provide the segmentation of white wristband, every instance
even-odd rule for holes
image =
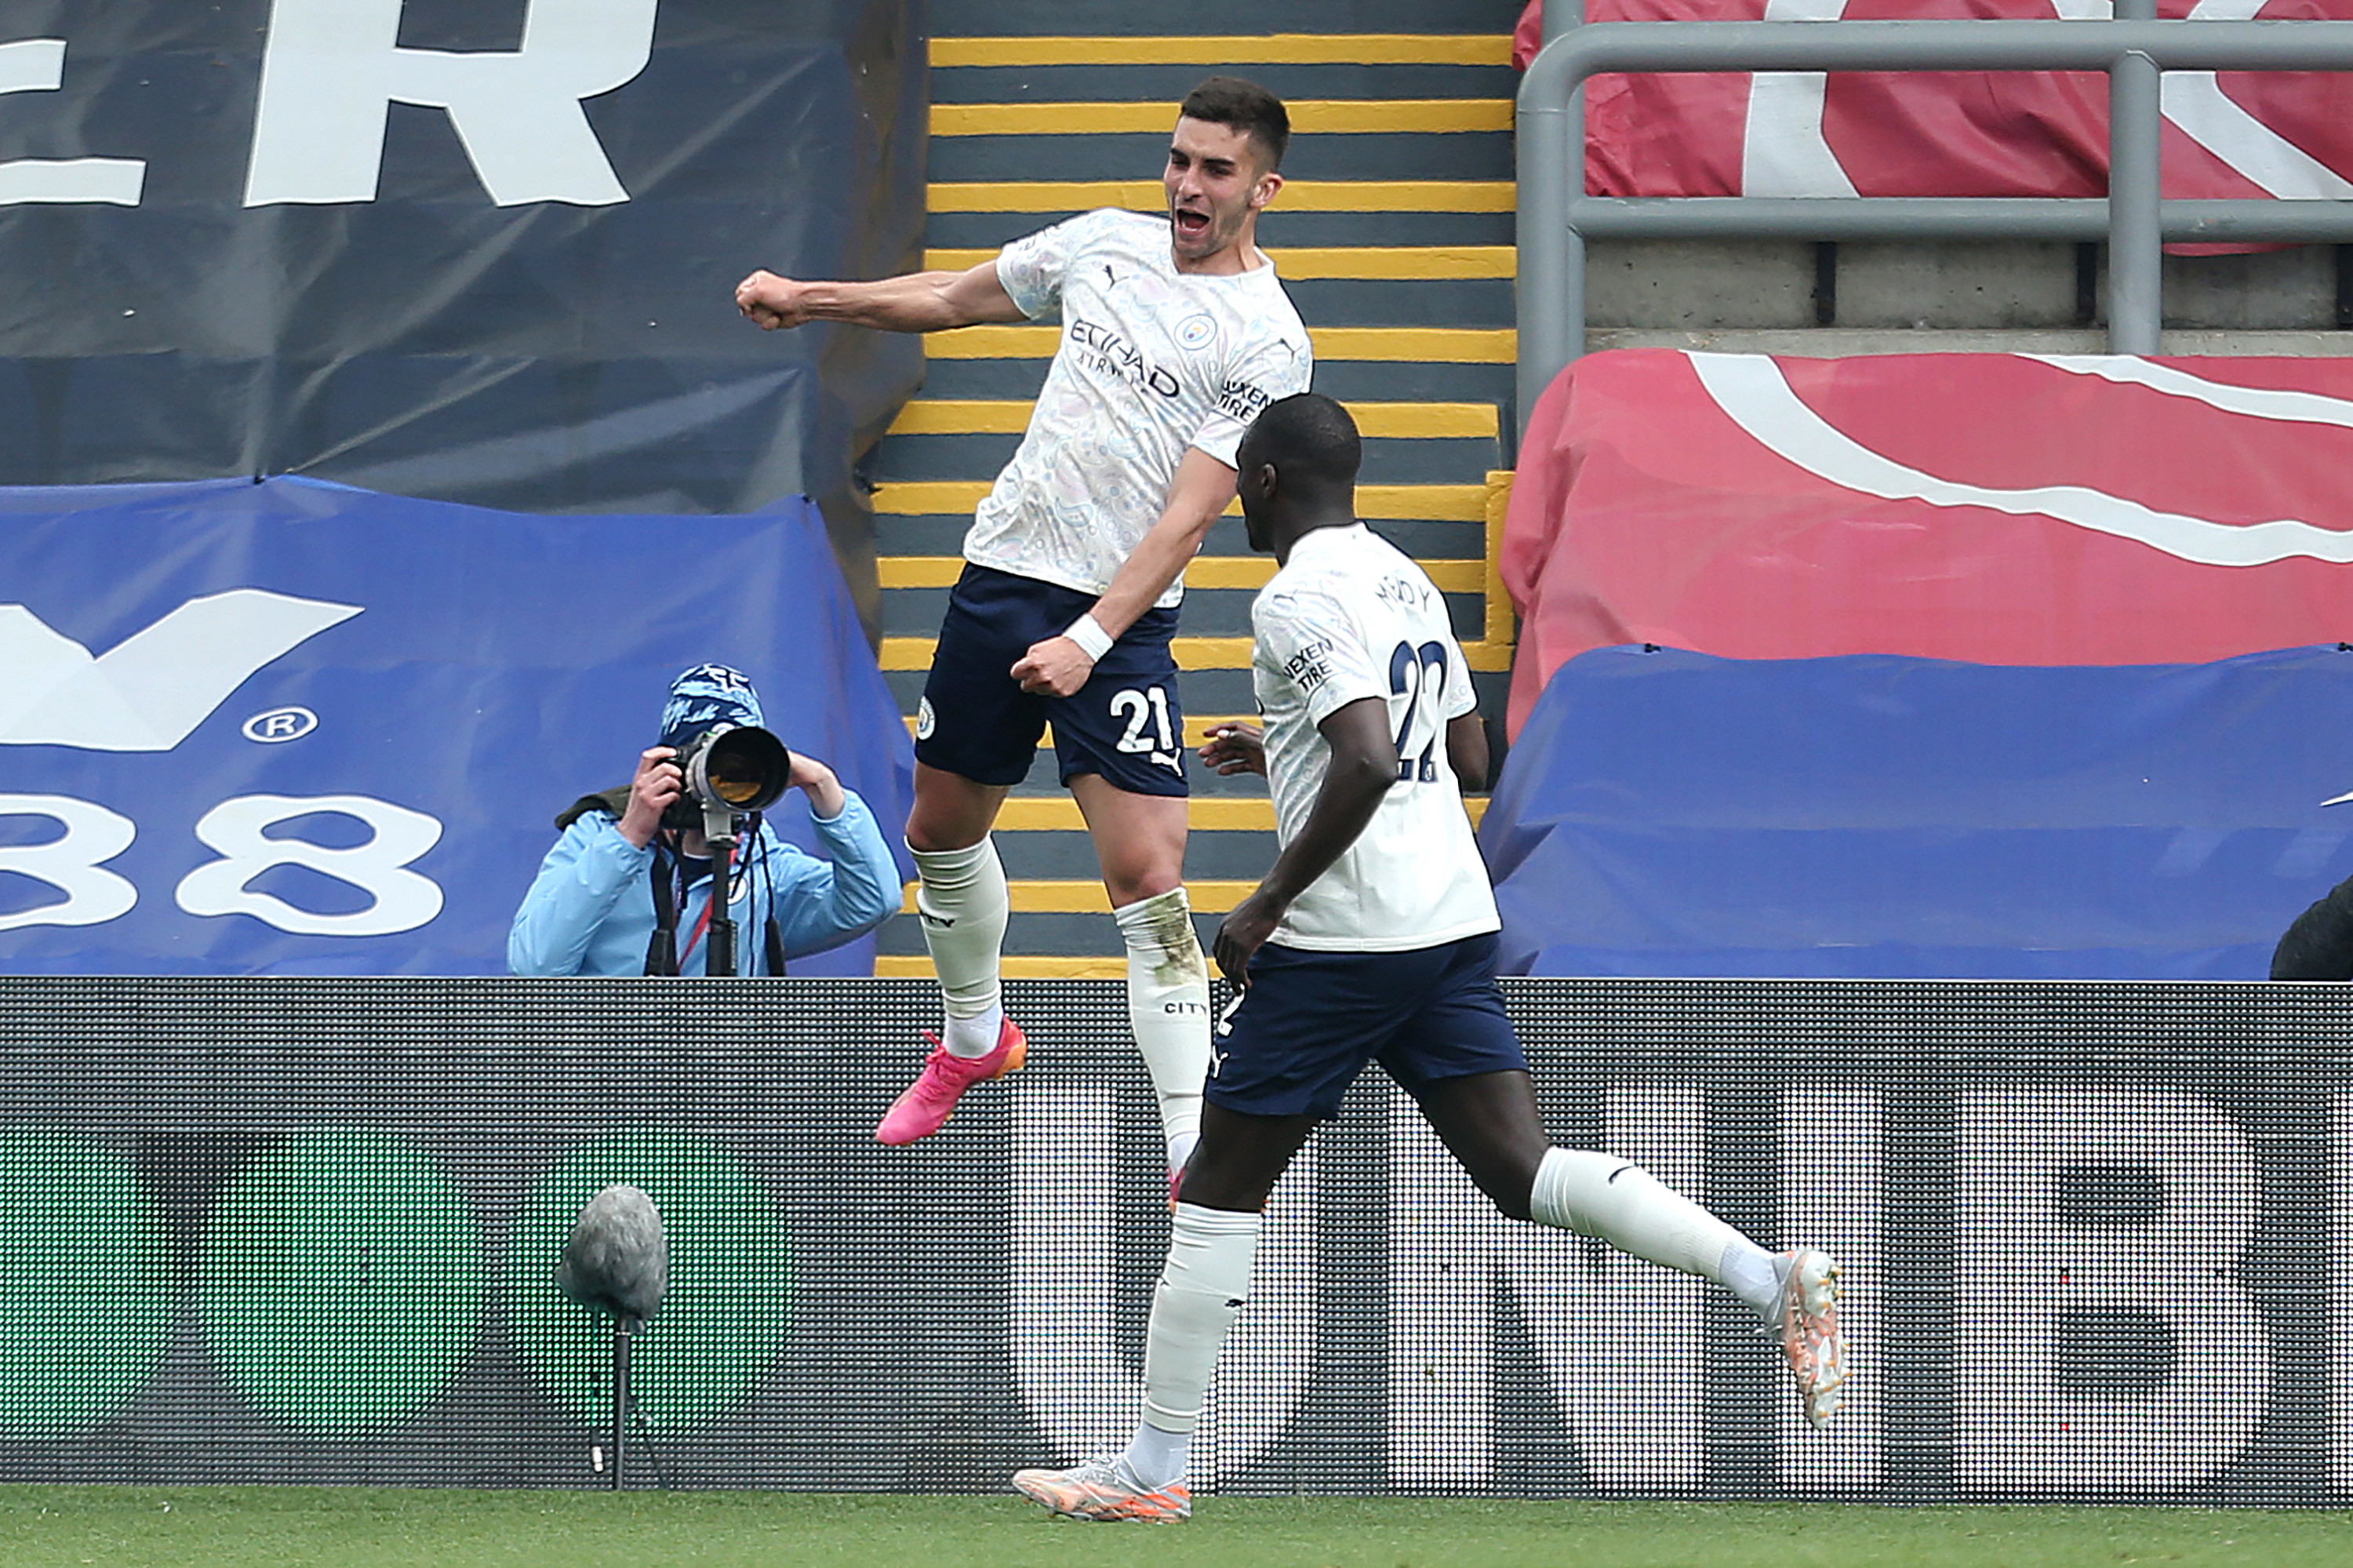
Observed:
[[[1103,629],[1091,613],[1082,614],[1067,628],[1062,635],[1074,642],[1088,654],[1091,661],[1099,662],[1113,645],[1114,639]]]

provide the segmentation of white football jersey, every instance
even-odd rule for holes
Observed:
[[[1316,726],[1337,709],[1366,697],[1383,700],[1397,754],[1398,781],[1385,793],[1370,823],[1349,849],[1296,900],[1271,939],[1284,946],[1317,950],[1400,951],[1431,947],[1500,928],[1497,908],[1445,747],[1447,721],[1475,710],[1475,694],[1441,595],[1417,564],[1361,524],[1309,531],[1253,602],[1253,688],[1264,723],[1268,768],[1281,843],[1290,844],[1304,822],[1328,773],[1331,748]]]
[[[971,562],[1087,593],[1101,593],[1162,512],[1177,463],[1190,446],[1232,467],[1241,432],[1268,402],[1308,388],[1313,359],[1308,335],[1270,263],[1233,277],[1182,273],[1176,269],[1166,217],[1105,209],[1082,215],[1006,246],[996,262],[998,280],[1018,309],[1034,319],[1060,311],[1062,335],[1022,442],[977,509],[964,550]],[[1178,583],[1156,602],[1172,607],[1183,598]]]

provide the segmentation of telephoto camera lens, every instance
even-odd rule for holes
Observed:
[[[789,783],[791,755],[782,741],[770,731],[761,727],[721,725],[696,736],[682,748],[677,759],[684,782],[685,799],[705,806],[739,812],[763,811],[781,798]]]

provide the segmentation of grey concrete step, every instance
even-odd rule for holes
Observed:
[[[1512,395],[1514,372],[1512,365],[1430,362],[1325,362],[1314,366],[1315,389],[1345,402],[1365,400],[1502,402]],[[921,396],[939,399],[1034,399],[1046,372],[1043,359],[933,359],[927,361]]]
[[[1370,206],[1384,197],[1376,193],[1366,196],[1368,210],[1330,211],[1283,210],[1279,203],[1266,211],[1260,228],[1261,243],[1271,249],[1334,246],[1508,246],[1514,243],[1515,217],[1510,210],[1403,211]],[[1016,238],[1098,205],[1133,205],[1136,210],[1154,210],[1154,205],[1072,201],[1059,206],[1021,211],[934,210],[927,223],[926,242],[934,247],[997,249]]]
[[[1295,136],[1282,172],[1296,180],[1490,180],[1499,164],[1508,168],[1513,155],[1509,132]],[[1103,170],[1133,171],[1155,179],[1167,151],[1167,131],[1147,133],[932,137],[926,165],[927,177],[935,183],[1002,179],[1008,162],[1028,180],[1080,180],[1103,178]],[[1173,126],[1175,98],[1168,100]]]
[[[1692,331],[1834,328],[1924,332],[2087,328],[2100,323],[2105,274],[2099,248],[2042,242],[1923,245],[1875,243],[1599,241],[1588,248],[1587,321],[1592,328]],[[2338,247],[2309,246],[2228,255],[2168,255],[2163,262],[2163,314],[2168,324],[2207,331],[2330,331],[2345,310]]]
[[[935,514],[923,515],[884,515],[877,518],[877,549],[887,556],[933,557],[958,555],[971,518],[963,514]],[[1374,523],[1376,530],[1406,553],[1424,562],[1482,560],[1485,544],[1478,528],[1455,522],[1383,520]],[[1202,553],[1206,556],[1240,557],[1250,554],[1240,527],[1229,518],[1214,527]]]
[[[934,37],[1156,37],[1177,35],[1224,37],[1266,34],[1481,34],[1508,38],[1523,8],[1522,0],[1288,0],[1272,7],[1261,0],[1194,0],[1179,11],[1136,4],[1134,0],[931,0]]]
[[[1489,647],[1486,479],[1500,461],[1514,315],[1507,249],[1513,240],[1511,136],[1501,125],[1516,81],[1503,59],[1519,0],[1298,0],[1279,9],[1207,0],[1171,18],[1124,0],[934,0],[931,266],[964,266],[1018,237],[1095,205],[1155,211],[1166,136],[1119,105],[1173,103],[1212,69],[1245,75],[1306,106],[1283,173],[1294,183],[1259,230],[1269,249],[1299,252],[1285,282],[1318,341],[1317,389],[1356,404],[1367,425],[1367,514],[1402,514],[1375,525],[1438,573],[1463,641]],[[872,455],[885,679],[903,713],[913,713],[973,503],[1018,444],[1021,412],[1044,377],[1051,334],[998,331],[931,344],[923,394]],[[1041,747],[997,835],[1014,888],[1008,973],[1117,972],[1120,938],[1103,909],[1092,844],[1058,780],[1050,747]],[[1214,528],[1179,630],[1180,696],[1192,742],[1207,719],[1250,714],[1247,609],[1262,567],[1230,519]],[[1221,914],[1262,874],[1275,850],[1262,779],[1222,779],[1196,768],[1187,873],[1205,943]],[[882,928],[882,972],[923,972],[922,932],[904,919]],[[1483,702],[1499,708],[1507,673],[1491,652],[1474,674]],[[1411,126],[1482,121],[1488,129],[1413,131]],[[1198,43],[1158,41],[1177,31],[1202,36]],[[1315,121],[1360,127],[1310,133]],[[1422,35],[1473,34],[1428,46]],[[1025,106],[1000,115],[965,106]]]
[[[994,476],[1010,459],[1021,438],[1014,433],[896,435],[878,451],[873,475],[879,482],[968,479],[976,475]],[[1368,484],[1461,483],[1466,475],[1481,475],[1496,465],[1497,443],[1492,440],[1374,440],[1366,442],[1363,481]]]
[[[1644,328],[1605,328],[1588,333],[1588,350],[1657,347],[1725,353],[1752,353],[1818,357],[1925,353],[1970,353],[2101,354],[2108,351],[2103,329],[2041,329],[2007,331],[1992,329],[1715,329],[1687,331]],[[2161,349],[2167,355],[2235,356],[2353,355],[2353,331],[2221,331],[2207,329],[2168,329]]]
[[[1265,41],[1243,37],[1231,51],[1212,46],[1198,52],[1219,58],[1183,62],[1106,63],[1099,60],[999,66],[965,66],[934,71],[932,96],[934,104],[1102,101],[1178,102],[1208,74],[1243,75],[1287,101],[1383,99],[1513,99],[1520,78],[1507,64],[1472,64],[1446,61],[1372,64],[1340,60],[1297,61],[1267,58]],[[1105,53],[1118,53],[1117,42],[1106,41]]]

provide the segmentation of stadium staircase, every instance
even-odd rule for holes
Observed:
[[[1244,74],[1284,97],[1294,121],[1285,188],[1260,230],[1315,342],[1315,387],[1349,405],[1368,440],[1361,503],[1367,521],[1425,564],[1448,599],[1488,710],[1499,713],[1514,622],[1493,566],[1508,485],[1500,435],[1514,374],[1510,35],[1519,0],[1314,0],[1282,7],[1211,0],[1166,14],[1124,0],[932,0],[929,267],[965,268],[1019,235],[1097,206],[1161,211],[1160,171],[1176,102],[1203,75]],[[911,725],[973,506],[1015,447],[1057,339],[1055,326],[985,326],[929,338],[926,381],[874,454],[883,669]],[[1124,967],[1083,825],[1046,747],[999,821],[998,842],[1013,886],[1006,973],[1028,977],[1116,976]],[[1220,717],[1250,714],[1248,603],[1272,567],[1248,551],[1238,519],[1219,525],[1189,571],[1178,652],[1188,744]],[[1260,780],[1223,780],[1195,767],[1187,882],[1204,940],[1273,858],[1272,813]],[[883,928],[879,974],[930,974],[917,923],[902,919]],[[1266,33],[1270,15],[1310,32]]]

